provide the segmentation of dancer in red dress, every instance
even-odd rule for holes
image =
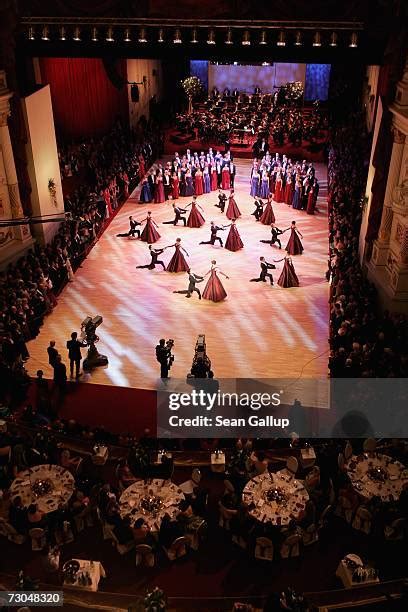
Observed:
[[[211,189],[212,191],[216,191],[218,188],[217,173],[215,164],[211,164]]]
[[[272,197],[270,194],[268,197],[267,203],[261,216],[259,220],[262,224],[269,225],[270,225],[275,222],[275,217],[272,205]]]
[[[282,176],[280,171],[278,171],[276,177],[275,185],[274,200],[279,203],[282,201]]]
[[[180,189],[179,191],[180,182],[178,176],[176,172],[174,172],[172,176],[172,182],[171,180],[172,188],[172,198],[173,200],[177,200],[180,196]]]
[[[230,189],[231,186],[230,173],[228,165],[223,166],[221,176],[222,174],[222,190],[226,190]]]
[[[203,175],[200,169],[198,169],[195,174],[194,177],[194,182],[195,194],[196,196],[201,195],[202,195],[204,191],[203,184]]]
[[[191,210],[187,222],[187,226],[191,228],[199,228],[206,222],[203,216],[198,209],[198,208],[203,212],[203,208],[198,204],[196,196],[193,196],[193,201],[185,207],[187,208],[191,205]]]
[[[209,275],[207,283],[202,295],[203,299],[209,300],[215,302],[219,302],[224,300],[228,296],[220,280],[217,275],[217,270],[219,274],[222,274],[226,279],[230,278],[222,272],[216,265],[216,261],[212,260],[211,264],[211,268],[204,276],[204,278]]]
[[[294,185],[292,177],[289,175],[286,180],[286,185],[284,191],[284,202],[289,206],[293,205],[292,204],[293,197],[294,191]]]
[[[292,221],[290,228],[286,228],[291,230],[291,234],[288,242],[285,249],[289,255],[301,255],[304,249],[300,238],[304,239],[302,235],[296,225],[296,221]]]
[[[181,239],[177,237],[175,244],[174,244],[164,248],[169,248],[173,246],[175,247],[175,251],[167,267],[167,272],[175,272],[175,273],[183,271],[188,271],[190,268],[182,252],[180,251],[184,251],[188,258],[189,255],[185,249],[181,245]]]
[[[229,220],[236,219],[241,216],[240,210],[239,209],[235,201],[234,196],[234,190],[231,190],[230,193],[229,197],[229,201],[226,213],[226,215]]]
[[[159,240],[161,236],[156,229],[157,225],[156,222],[152,219],[150,210],[148,211],[147,216],[141,223],[147,222],[141,233],[140,238],[143,241],[151,244]]]
[[[165,202],[165,194],[162,175],[158,174],[155,181],[154,194],[154,199],[155,203],[161,203]]]
[[[309,191],[307,199],[307,205],[306,210],[307,214],[312,215],[315,213],[315,208],[316,200],[315,193],[314,184],[312,184],[309,190]]]
[[[283,288],[299,287],[299,281],[294,268],[291,257],[286,256],[282,259],[278,260],[272,260],[276,263],[284,261],[284,266],[280,276],[277,282],[278,285]]]
[[[244,247],[244,245],[240,237],[238,230],[236,226],[236,220],[232,219],[230,225],[224,226],[224,230],[225,229],[230,226],[230,230],[225,244],[225,248],[233,252],[237,251]]]

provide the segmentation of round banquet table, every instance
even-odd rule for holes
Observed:
[[[304,486],[300,481],[293,478],[286,470],[275,473],[265,473],[254,478],[248,482],[243,491],[243,500],[245,504],[249,506],[249,512],[252,517],[262,522],[270,522],[274,525],[280,526],[289,524],[292,519],[298,520],[304,509],[309,496]],[[268,501],[266,496],[268,491],[276,492],[284,499]]]
[[[159,531],[162,520],[165,514],[169,514],[171,518],[177,511],[179,502],[185,498],[183,493],[179,487],[168,480],[158,479],[153,479],[147,486],[143,480],[137,481],[127,488],[122,494],[120,498],[120,513],[123,518],[130,515],[132,526],[137,519],[142,518],[153,532]],[[157,507],[153,510],[149,510],[149,498],[155,500]],[[146,505],[145,509],[142,505]]]
[[[47,464],[35,466],[27,470],[20,472],[18,476],[13,482],[10,488],[11,497],[20,496],[24,506],[28,506],[35,503],[41,512],[45,513],[49,513],[57,510],[59,505],[67,503],[74,491],[75,487],[75,483],[74,478],[69,471],[60,466]],[[42,493],[36,492],[36,488],[41,481],[46,482],[49,491]]]
[[[346,464],[345,467],[353,487],[360,496],[368,500],[377,495],[382,501],[386,502],[397,501],[401,494],[404,485],[408,485],[408,471],[403,464],[386,455],[377,453],[371,454],[366,453],[356,456],[354,454]]]

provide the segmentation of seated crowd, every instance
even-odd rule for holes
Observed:
[[[76,145],[62,146],[59,151],[62,174],[66,179],[64,186],[66,219],[60,226],[57,233],[51,242],[44,246],[37,244],[16,262],[9,265],[5,271],[0,271],[0,338],[1,342],[0,359],[0,401],[4,400],[4,395],[12,390],[13,380],[18,380],[17,391],[21,382],[28,382],[22,363],[30,357],[25,342],[37,336],[45,316],[51,312],[57,302],[56,297],[67,281],[72,281],[76,270],[104,228],[104,222],[137,184],[157,153],[158,132],[146,129],[143,142],[137,142],[135,135],[117,125],[107,136],[97,141],[93,140]],[[75,186],[80,181],[78,188],[70,189],[69,181],[71,176]]]
[[[376,288],[364,275],[360,265],[358,245],[359,239],[358,231],[361,221],[361,204],[366,182],[367,168],[363,165],[367,155],[368,140],[364,136],[364,122],[360,116],[355,116],[347,127],[338,128],[333,134],[329,157],[328,172],[330,248],[328,279],[331,283],[330,294],[330,349],[329,369],[331,377],[406,377],[408,373],[408,318],[403,314],[393,314],[387,311],[378,312]]]

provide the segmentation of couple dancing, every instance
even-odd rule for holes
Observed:
[[[174,212],[175,216],[173,220],[163,222],[163,224],[171,224],[176,226],[181,219],[185,227],[186,226],[192,228],[199,228],[206,222],[201,212],[204,212],[202,207],[197,203],[197,197],[193,195],[193,201],[184,208],[179,207],[174,204],[172,205]],[[187,221],[184,215],[188,213],[187,208],[191,206],[191,210]]]
[[[215,260],[212,260],[210,270],[203,276],[194,274],[191,270],[187,270],[189,283],[187,290],[183,290],[173,291],[173,293],[183,294],[189,299],[194,291],[197,293],[200,300],[202,298],[210,301],[217,302],[223,301],[228,296],[217,274],[217,271],[227,279],[230,278],[222,272],[217,266]],[[203,292],[202,297],[199,289],[196,286],[196,284],[204,281],[207,276],[210,276]]]
[[[188,258],[190,256],[185,249],[181,246],[181,239],[178,237],[173,245],[169,245],[160,249],[155,249],[149,244],[149,250],[151,258],[151,262],[148,264],[135,266],[139,269],[155,269],[156,265],[161,265],[163,269],[169,272],[175,272],[188,271],[189,267],[183,253],[184,252]],[[174,247],[175,251],[169,263],[166,267],[163,261],[159,260],[158,258],[166,249]]]
[[[209,241],[202,241],[198,244],[209,244],[214,245],[217,240],[222,248],[224,246],[221,238],[217,234],[218,231],[223,231],[229,227],[230,229],[225,245],[225,249],[235,252],[239,250],[244,247],[244,245],[240,237],[238,230],[236,226],[236,219],[232,217],[230,225],[216,226],[212,220],[210,226],[211,235]]]
[[[260,257],[261,272],[259,277],[250,280],[250,282],[265,282],[268,277],[272,287],[274,285],[272,273],[268,271],[277,268],[274,264],[284,261],[284,266],[277,283],[281,288],[299,287],[299,281],[294,268],[291,257],[286,256],[279,260],[273,260],[275,263],[268,263],[265,259],[265,257]]]

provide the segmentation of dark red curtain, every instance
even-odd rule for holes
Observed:
[[[40,64],[42,84],[50,84],[55,125],[58,135],[63,138],[75,139],[100,135],[108,132],[119,116],[122,121],[128,122],[128,106],[127,87],[125,86],[120,90],[116,89],[110,81],[106,73],[102,60],[98,58],[40,58]],[[118,63],[118,72],[126,79],[126,61],[121,59]]]

